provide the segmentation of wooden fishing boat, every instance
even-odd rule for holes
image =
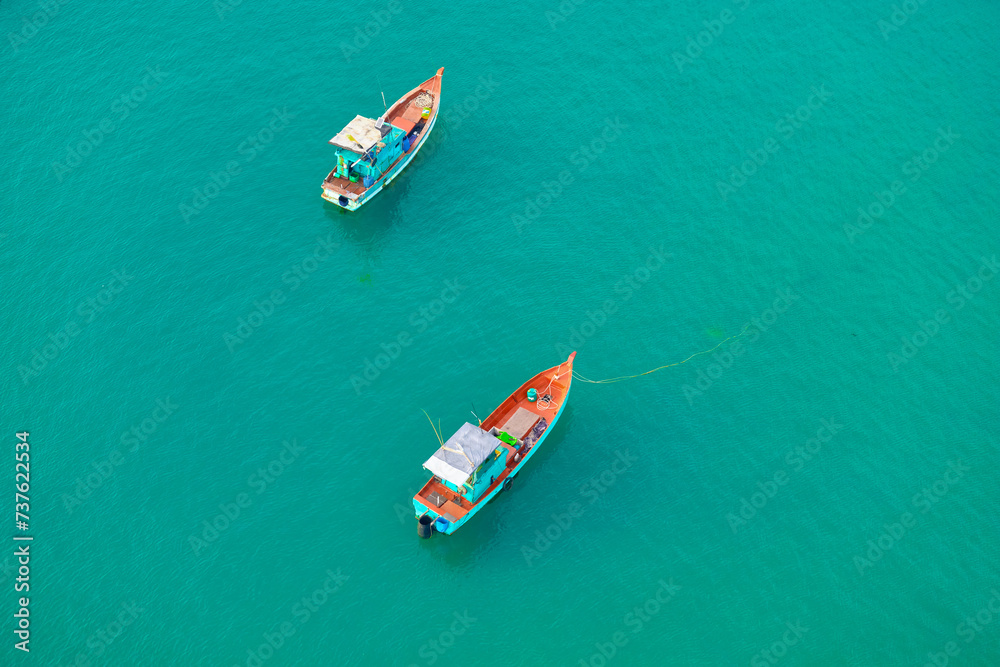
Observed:
[[[348,210],[355,210],[371,199],[395,178],[411,161],[426,141],[436,122],[440,103],[441,83],[444,68],[440,68],[435,75],[410,91],[396,102],[379,119],[370,119],[359,115],[328,142],[338,148],[336,165],[323,182],[323,198]]]
[[[534,376],[515,391],[478,426],[465,422],[423,465],[433,476],[413,498],[420,537],[430,537],[434,532],[452,534],[502,491],[510,490],[514,478],[540,446],[562,413],[569,395],[575,351],[566,361]]]

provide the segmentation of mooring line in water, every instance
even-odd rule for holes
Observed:
[[[619,377],[600,380],[594,380],[588,379],[579,374],[575,369],[572,376],[577,380],[588,383],[599,384],[613,383],[646,375],[668,368],[680,365],[695,357],[713,352],[725,343],[733,339],[744,335],[751,325],[749,322],[740,332],[723,340],[711,349],[695,353],[682,361],[658,367],[640,374]]]

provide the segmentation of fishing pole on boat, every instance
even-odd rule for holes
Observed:
[[[441,434],[440,423],[440,419],[436,427],[426,410],[422,410],[430,423],[438,439],[440,446],[443,450],[458,454],[460,454],[474,467],[475,465],[464,450],[457,450],[447,447]]]
[[[434,424],[426,410],[422,410],[430,423],[441,446],[443,446],[444,442],[438,428]]]
[[[573,378],[583,382],[597,384],[607,384],[614,383],[651,374],[660,370],[680,365],[695,357],[713,352],[727,342],[733,339],[745,335],[751,324],[747,323],[740,332],[721,341],[717,345],[710,349],[694,353],[682,361],[669,364],[655,368],[639,374],[618,377],[599,380],[592,380],[580,375],[575,369],[573,372]]]
[[[474,416],[475,416],[480,426],[482,425],[483,421],[477,414],[475,409],[474,402],[471,402],[472,406],[472,410],[471,411]]]

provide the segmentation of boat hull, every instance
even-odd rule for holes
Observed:
[[[489,492],[463,517],[455,522],[449,522],[448,527],[443,531],[437,530],[442,534],[450,535],[463,526],[492,500],[504,490],[502,483]],[[512,470],[506,479],[513,479],[543,443],[560,417],[565,407],[565,401],[554,418],[538,441],[524,457]],[[430,515],[434,520],[441,516],[432,508],[426,507],[414,498],[414,507],[417,518],[426,513]]]
[[[544,431],[536,442],[523,454],[523,458],[498,479],[495,485],[488,491],[461,517],[453,521],[445,519],[446,523],[443,529],[437,521],[444,513],[430,504],[423,502],[420,493],[413,497],[413,502],[415,514],[418,520],[425,515],[430,516],[434,521],[435,531],[447,535],[452,534],[467,523],[492,500],[509,486],[509,480],[514,479],[544,442],[560,418],[568,402],[572,384],[571,380],[566,386],[559,405]],[[494,417],[507,406],[507,411],[517,408],[519,401],[510,402],[543,375],[541,374],[523,385],[492,413],[483,424],[496,423]],[[572,379],[572,363],[575,356],[575,351],[564,364],[568,362],[568,376]],[[563,368],[562,364],[547,372]]]

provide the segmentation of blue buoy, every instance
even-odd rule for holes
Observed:
[[[434,528],[437,532],[446,533],[450,526],[449,521],[442,517],[436,517],[434,524]]]

